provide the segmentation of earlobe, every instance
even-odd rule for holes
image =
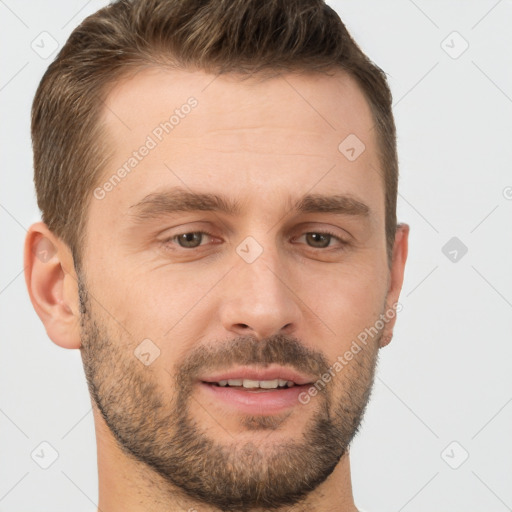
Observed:
[[[405,267],[408,253],[408,237],[410,229],[409,225],[403,223],[397,225],[390,274],[388,290],[386,301],[387,308],[391,317],[384,328],[382,337],[380,343],[381,348],[389,344],[393,336],[393,329],[396,322],[396,316],[399,302],[399,298],[403,283]]]
[[[43,323],[50,339],[59,346],[66,348],[80,348],[80,341],[78,299],[78,288],[71,254],[67,245],[54,235],[42,221],[32,225],[28,230],[25,241],[24,256],[25,279],[30,299],[36,312]]]
[[[379,347],[382,348],[388,345],[391,341],[393,336],[393,332],[391,331],[390,333],[387,329],[380,340]]]

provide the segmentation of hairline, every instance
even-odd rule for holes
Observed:
[[[385,140],[379,128],[379,115],[373,103],[353,72],[338,64],[316,68],[304,66],[299,63],[292,65],[284,70],[279,67],[263,67],[253,72],[241,70],[220,70],[213,66],[209,67],[183,64],[172,58],[159,58],[157,51],[153,56],[142,56],[121,66],[110,80],[105,81],[97,96],[100,100],[95,103],[96,110],[91,120],[94,128],[88,141],[93,145],[102,141],[100,152],[103,165],[99,166],[97,160],[92,178],[92,186],[88,191],[81,210],[77,227],[80,232],[76,235],[77,247],[70,247],[77,271],[82,268],[85,249],[87,242],[87,230],[90,208],[93,202],[93,191],[101,183],[115,150],[113,141],[105,121],[105,114],[107,110],[106,102],[117,87],[133,78],[138,74],[148,69],[158,69],[194,72],[201,71],[216,76],[230,76],[241,82],[251,78],[261,78],[261,83],[284,74],[297,74],[303,76],[326,76],[337,79],[339,73],[354,82],[369,108],[373,124],[372,129],[376,129],[376,148],[379,167],[380,182],[384,192],[384,211],[386,250],[389,269],[391,265],[391,256],[388,245],[387,227],[388,207],[388,192],[387,181],[390,171],[385,164]]]

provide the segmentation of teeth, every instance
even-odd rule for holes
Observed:
[[[277,388],[279,384],[279,380],[277,379],[273,380],[265,381],[259,381],[259,387],[267,389],[273,389]],[[244,385],[245,387],[245,382]]]
[[[248,379],[231,379],[227,380],[222,380],[218,382],[218,385],[222,387],[228,386],[238,387],[242,387],[248,389],[262,388],[263,389],[276,389],[279,387],[291,387],[295,385],[293,381],[288,381],[281,379],[259,381]]]
[[[260,387],[260,383],[261,382],[248,379],[244,379],[242,384],[244,388],[256,388]]]

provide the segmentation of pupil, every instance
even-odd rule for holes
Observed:
[[[312,237],[313,239],[313,245],[318,244],[319,239],[324,238],[324,242],[323,244],[320,240],[320,247],[327,247],[329,244],[329,239],[330,235],[323,234],[319,233],[310,233],[306,236]]]
[[[195,247],[199,245],[201,240],[201,233],[192,232],[191,233],[187,233],[183,234],[179,240],[180,240],[180,245],[181,245],[185,247]],[[195,237],[195,242],[199,242],[198,243],[194,243],[194,239]],[[181,242],[185,242],[185,245],[182,244]]]

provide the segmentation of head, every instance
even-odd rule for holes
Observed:
[[[335,12],[321,1],[296,0],[195,2],[155,0],[121,0],[91,15],[74,31],[41,80],[33,105],[32,129],[36,191],[43,222],[31,227],[26,244],[26,278],[32,302],[53,341],[66,348],[80,348],[98,423],[103,421],[122,453],[168,484],[169,491],[227,510],[288,506],[302,499],[330,477],[357,431],[370,395],[379,349],[391,340],[407,251],[408,226],[396,223],[398,167],[391,96],[384,73],[362,53]],[[229,390],[215,384],[232,371],[271,383],[279,376],[296,384],[287,390]]]

